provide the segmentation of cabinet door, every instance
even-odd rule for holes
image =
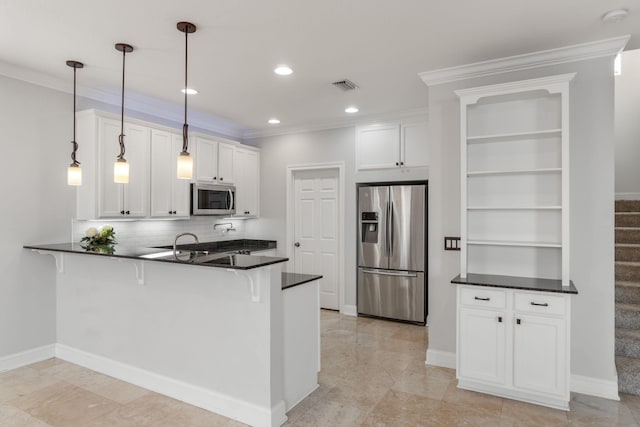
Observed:
[[[401,166],[408,167],[428,166],[429,162],[429,147],[427,137],[428,137],[427,130],[428,132],[427,123],[419,123],[403,124],[401,128]]]
[[[233,169],[234,146],[230,144],[218,143],[218,182],[223,183],[234,183],[234,167]]]
[[[398,124],[362,127],[357,128],[356,141],[356,162],[358,170],[393,168],[399,166],[400,144],[400,129]]]
[[[171,205],[174,212],[173,217],[189,217],[190,213],[189,205],[190,201],[190,196],[189,192],[190,188],[190,179],[177,179],[177,156],[182,150],[182,135],[172,134],[171,136],[172,142],[171,147],[172,153],[170,161],[171,170],[170,173],[172,183],[171,188],[172,201]]]
[[[208,182],[217,182],[218,174],[217,166],[218,162],[218,142],[210,140],[201,137],[197,137],[196,142],[196,177],[197,181]]]
[[[245,190],[244,210],[240,212],[247,212],[246,215],[259,216],[259,154],[254,151],[246,151],[244,164],[245,166],[243,180],[243,186]]]
[[[124,184],[120,184],[114,183],[114,164],[120,151],[119,146],[120,124],[118,121],[105,118],[98,118],[99,169],[98,186],[98,217],[103,218],[122,217]]]
[[[531,315],[516,314],[516,323],[514,327],[514,342],[513,379],[514,387],[542,393],[563,395],[567,392],[566,352],[566,321],[561,318],[553,318]]]
[[[124,206],[126,217],[137,218],[149,216],[149,156],[150,130],[148,127],[132,124],[125,124],[125,140],[126,152],[125,157],[130,164],[130,173],[129,184],[124,184]]]
[[[150,213],[152,217],[170,217],[173,210],[171,192],[173,178],[172,174],[173,170],[171,160],[178,155],[173,152],[172,139],[172,135],[168,132],[156,130],[152,130],[151,137],[151,182],[150,186],[151,196],[151,206]]]
[[[501,311],[460,308],[459,313],[458,350],[458,374],[460,378],[489,382],[499,385],[505,385],[505,349],[506,335],[505,314]]]

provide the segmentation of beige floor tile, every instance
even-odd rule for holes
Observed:
[[[438,370],[427,368],[420,372],[405,370],[393,385],[392,389],[398,391],[410,393],[436,400],[442,400],[452,381],[449,375],[444,375]]]
[[[572,393],[570,404],[570,411],[567,415],[570,425],[577,426],[586,426],[590,427],[601,426],[621,426],[634,427],[638,426],[628,406],[621,402],[610,400],[574,393]]]
[[[23,427],[50,427],[50,425],[11,405],[7,404],[0,404],[0,426]]]
[[[502,418],[506,420],[511,420],[517,427],[526,427],[547,426],[551,427],[568,425],[567,411],[558,410],[508,399],[504,399],[502,409]]]
[[[8,403],[53,426],[62,426],[66,427],[87,425],[91,421],[117,408],[119,404],[86,390],[62,381],[17,398]]]
[[[55,378],[43,375],[36,370],[28,366],[5,372],[0,374],[0,402],[6,402],[46,387],[59,381]]]
[[[439,411],[442,402],[413,394],[390,390],[373,409],[363,423],[362,426],[421,426],[426,425],[427,420]]]
[[[502,398],[486,394],[469,391],[457,388],[456,381],[452,381],[449,386],[443,398],[443,401],[462,407],[471,407],[483,413],[488,416],[499,417],[501,416],[503,402]]]

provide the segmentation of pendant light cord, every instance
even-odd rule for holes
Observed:
[[[188,82],[187,78],[188,62],[188,29],[185,29],[185,74],[184,97],[184,106],[185,104],[184,113],[183,136],[183,142],[182,153],[188,153],[188,133],[187,110],[187,95]]]
[[[125,149],[124,140],[124,97],[125,75],[125,63],[126,49],[122,50],[123,55],[122,78],[122,82],[121,105],[121,132],[119,136],[120,153],[117,158],[119,160],[124,160]]]
[[[73,145],[73,149],[71,155],[72,162],[71,166],[78,166],[81,164],[76,159],[76,153],[78,149],[78,145],[76,141],[76,78],[77,66],[74,66],[74,78],[73,83],[74,87],[73,104],[73,139],[71,142]]]

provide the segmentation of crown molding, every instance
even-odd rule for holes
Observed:
[[[270,129],[251,130],[243,132],[243,140],[285,135],[304,133],[335,129],[371,124],[375,122],[406,121],[426,121],[428,117],[428,107],[421,107],[413,109],[381,114],[375,114],[350,118],[349,119],[330,121],[303,126],[297,126],[281,127]]]
[[[429,86],[437,85],[462,80],[488,76],[497,74],[565,63],[592,59],[609,56],[614,56],[623,50],[630,38],[630,35],[618,37],[558,48],[469,64],[419,73],[419,77]]]
[[[182,123],[184,115],[183,106],[137,93],[132,91],[126,91],[126,110],[177,123]],[[68,81],[37,71],[6,62],[0,60],[0,75],[69,94],[73,93],[72,86]],[[231,121],[190,108],[189,113],[189,125],[198,129],[233,139],[240,140],[246,128]],[[121,98],[120,92],[112,92],[78,84],[77,89],[78,96],[115,106],[120,106]]]

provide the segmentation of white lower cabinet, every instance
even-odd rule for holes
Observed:
[[[570,295],[541,292],[490,288],[475,286],[458,286],[457,335],[457,367],[458,387],[556,408],[568,411],[570,363]]]

